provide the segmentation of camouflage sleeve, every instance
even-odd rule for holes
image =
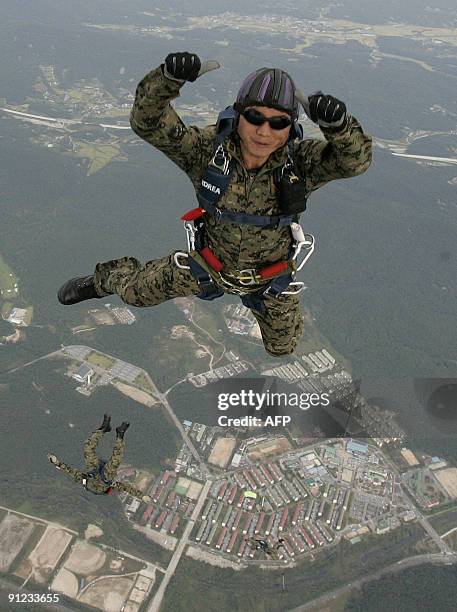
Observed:
[[[199,182],[203,170],[202,153],[203,149],[212,143],[212,137],[206,134],[207,130],[201,130],[195,126],[186,126],[172,107],[169,102],[178,97],[180,85],[164,76],[160,66],[146,75],[138,85],[134,102],[130,116],[130,124],[134,132],[147,142],[161,151],[191,178],[194,183]]]
[[[82,472],[71,467],[57,459],[57,462],[53,464],[55,467],[63,472],[72,478],[79,484],[82,480]]]
[[[332,133],[327,130],[322,130],[326,140],[304,140],[297,146],[296,157],[298,169],[306,178],[306,184],[308,192],[312,192],[332,180],[356,176],[365,172],[371,164],[372,154],[372,138],[364,132],[356,119],[349,115],[347,127],[339,133]]]
[[[114,489],[121,493],[125,492],[130,495],[141,500],[145,493],[133,486],[126,482],[121,482],[115,481],[112,485],[113,489]]]

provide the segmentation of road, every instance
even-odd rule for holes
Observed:
[[[181,539],[173,555],[160,586],[150,604],[148,608],[148,612],[159,612],[163,597],[166,589],[174,573],[185,548],[188,542],[188,538],[192,529],[205,501],[212,484],[211,480],[207,479],[201,493],[197,503],[185,529]]]
[[[407,558],[384,568],[341,587],[333,590],[314,600],[291,610],[288,612],[303,612],[309,610],[321,610],[332,601],[340,597],[344,594],[353,589],[359,588],[364,584],[373,580],[376,580],[387,574],[396,573],[402,571],[408,567],[412,567],[426,563],[453,564],[457,564],[457,552],[450,555],[444,555],[437,553],[435,554],[428,554]]]
[[[55,118],[22,112],[2,107],[0,110],[10,114],[23,117],[26,119],[43,121],[47,121],[51,123],[56,127],[65,127],[65,125],[73,125],[77,124],[91,126],[97,125],[104,128],[109,128],[121,130],[131,130],[130,125],[116,125],[100,123],[101,124],[87,122],[76,120],[59,118]]]
[[[41,360],[43,360],[53,356],[61,353],[61,349],[59,349],[59,350],[51,352],[51,353],[44,355],[26,363],[11,369],[0,372],[0,374],[7,374],[15,372],[31,365]]]
[[[210,473],[206,465],[200,456],[196,448],[193,444],[186,432],[182,424],[177,417],[168,401],[166,394],[160,392],[151,379],[151,382],[154,387],[155,391],[154,391],[158,398],[165,408],[173,422],[179,431],[182,438],[191,453],[199,465],[201,471],[204,476],[208,477]]]

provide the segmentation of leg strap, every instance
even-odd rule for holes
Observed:
[[[212,300],[220,297],[225,293],[214,281],[208,272],[201,266],[189,255],[188,261],[191,272],[201,289],[200,293],[196,295],[197,298],[205,300]]]

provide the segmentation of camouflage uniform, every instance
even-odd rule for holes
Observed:
[[[124,456],[125,444],[123,439],[118,437],[115,444],[111,458],[104,465],[96,455],[95,450],[103,435],[102,430],[96,430],[86,441],[83,448],[86,472],[82,472],[73,468],[58,460],[54,465],[74,479],[78,483],[82,483],[84,476],[87,480],[86,487],[89,491],[99,494],[105,493],[110,486],[119,492],[125,492],[132,496],[141,500],[145,494],[140,490],[128,484],[115,481],[116,474]],[[102,474],[98,473],[101,467]]]
[[[213,143],[216,132],[214,125],[201,129],[194,126],[186,127],[169,102],[179,96],[180,84],[164,77],[160,66],[145,76],[138,86],[130,120],[132,128],[140,137],[161,151],[189,176],[195,189],[199,189],[203,173],[213,155]],[[167,257],[141,265],[136,259],[129,257],[97,264],[94,276],[96,289],[99,295],[117,293],[126,303],[138,306],[155,305],[175,297],[194,295],[201,291],[190,271],[179,269],[173,262],[174,252]],[[309,139],[295,142],[295,169],[306,178],[306,189],[309,194],[331,180],[356,176],[366,171],[371,162],[371,140],[354,117],[348,116],[347,127],[336,134],[322,129],[326,140]],[[244,269],[259,269],[287,258],[291,243],[290,227],[267,228],[231,223],[219,223],[211,215],[205,215],[206,243],[223,265],[223,275],[237,274]],[[273,176],[274,169],[283,166],[287,158],[287,146],[275,151],[256,175],[252,176],[244,167],[239,136],[235,131],[223,141],[225,149],[236,163],[229,187],[217,204],[221,210],[262,215],[276,215],[281,213],[277,191]],[[275,356],[293,353],[303,331],[303,323],[298,296],[280,296],[276,298],[267,297],[264,314],[251,310],[259,324],[266,351]],[[197,261],[207,270],[218,285],[228,293],[235,293],[222,282],[220,275],[210,268],[197,255]],[[246,292],[247,288],[232,280],[233,284]],[[258,283],[251,291],[258,291],[263,285]]]

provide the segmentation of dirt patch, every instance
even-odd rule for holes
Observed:
[[[277,438],[267,440],[251,446],[248,452],[249,458],[253,461],[262,460],[267,457],[283,453],[291,449],[291,445],[285,437],[281,436]]]
[[[189,546],[186,552],[186,556],[188,556],[196,560],[204,562],[209,564],[215,566],[226,568],[230,568],[236,570],[240,570],[246,567],[246,564],[236,563],[231,561],[223,557],[201,549],[193,546]]]
[[[77,540],[69,557],[65,563],[65,568],[68,570],[84,576],[95,573],[98,570],[104,565],[106,558],[106,554],[101,550],[95,546],[81,540]]]
[[[147,527],[143,527],[139,525],[132,524],[133,528],[138,531],[144,534],[146,538],[152,541],[169,550],[174,550],[177,544],[178,540],[174,537],[170,535],[161,533],[157,531],[151,529]]]
[[[121,382],[117,381],[113,381],[112,385],[122,393],[127,396],[144,405],[151,407],[159,403],[153,396],[147,393],[136,388]]]
[[[71,598],[76,598],[79,590],[78,580],[74,574],[63,567],[58,573],[52,583],[51,588],[54,591],[60,592]]]
[[[102,578],[90,584],[78,598],[79,601],[107,612],[120,612],[125,601],[133,585],[134,580],[126,577],[118,578]]]
[[[48,526],[41,539],[35,548],[30,554],[28,558],[22,562],[17,571],[16,574],[22,578],[27,578],[32,571],[33,573],[33,580],[40,584],[47,584],[49,577],[54,570],[58,562],[65,552],[71,541],[73,536],[64,530]]]
[[[216,442],[214,446],[208,459],[208,462],[214,465],[221,467],[226,467],[234,449],[236,444],[236,439],[231,437],[227,437],[225,438],[219,438]]]
[[[191,499],[194,500],[198,499],[203,486],[202,484],[194,481],[192,481],[191,484],[188,489],[187,492],[186,496]]]
[[[455,500],[457,497],[457,468],[453,467],[440,470],[434,473],[435,476],[448,495]]]
[[[0,524],[0,572],[7,572],[16,557],[34,531],[35,525],[30,521],[13,514],[8,514]]]
[[[93,538],[101,537],[103,534],[103,530],[97,526],[89,523],[84,533],[84,536],[86,540]]]

